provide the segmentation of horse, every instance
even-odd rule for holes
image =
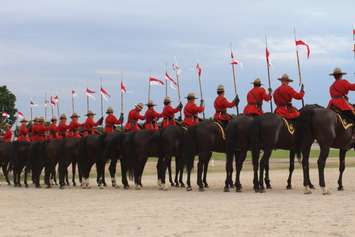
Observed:
[[[56,167],[59,161],[59,156],[60,150],[62,147],[63,140],[59,139],[54,139],[46,142],[45,145],[46,158],[45,163],[45,174],[44,179],[45,183],[47,186],[47,188],[50,188],[52,184],[51,185],[50,179],[53,178],[55,183],[56,184],[57,184],[56,179]]]
[[[184,137],[184,148],[183,155],[184,163],[187,168],[187,192],[192,190],[190,178],[195,156],[198,155],[199,157],[197,175],[197,184],[199,187],[199,191],[204,191],[204,189],[209,187],[207,181],[207,177],[208,165],[213,152],[226,152],[226,143],[225,132],[221,124],[215,121],[211,120],[205,120],[200,122],[196,125],[189,127]]]
[[[319,182],[323,195],[331,194],[326,187],[325,182],[324,171],[330,148],[335,148],[339,149],[339,167],[338,190],[340,191],[344,190],[342,179],[343,173],[345,169],[345,159],[347,150],[353,147],[354,143],[353,135],[354,131],[353,124],[345,123],[343,119],[333,110],[318,106],[312,109],[303,110],[299,119],[299,127],[298,125],[299,132],[296,140],[297,144],[296,147],[297,151],[301,152],[303,157],[303,171],[304,177],[303,186],[304,184],[306,194],[311,193],[309,189],[309,156],[312,145],[315,139],[318,143],[320,148],[320,152],[317,163],[318,164]]]
[[[35,185],[36,189],[41,187],[40,182],[40,176],[43,168],[48,164],[47,161],[46,146],[46,142],[40,141],[35,141],[30,143],[29,150],[29,161],[30,167],[32,174],[32,180]],[[25,177],[26,177],[28,173],[28,169],[25,169]]]
[[[11,165],[13,168],[13,176],[14,186],[17,187],[21,187],[21,174],[24,168],[25,168],[25,174],[24,179],[25,187],[28,187],[27,180],[27,173],[28,175],[30,169],[29,150],[31,144],[30,142],[20,141],[15,141],[11,144],[13,144],[13,149],[14,153],[11,157],[11,162],[10,160]]]
[[[73,186],[76,186],[76,182],[75,178],[76,172],[76,168],[79,157],[79,150],[81,143],[81,139],[79,138],[64,138],[61,143],[61,147],[59,150],[58,157],[59,159],[58,164],[59,182],[59,186],[62,190],[63,189],[66,183],[68,184],[69,183],[64,181],[66,180],[64,179],[68,177],[68,170],[67,170],[70,164],[72,167],[72,182]],[[80,184],[82,181],[81,174],[79,169],[79,176]]]
[[[103,189],[104,182],[103,178],[104,174],[103,172],[104,168],[103,155],[105,147],[105,140],[106,134],[100,135],[89,135],[81,138],[81,142],[79,148],[79,156],[78,163],[79,171],[84,179],[82,183],[82,188],[89,188],[90,186],[89,181],[89,177],[92,166],[96,163],[97,173],[97,182],[99,187]]]
[[[2,168],[3,173],[7,183],[9,184],[7,185],[11,185],[11,183],[8,176],[10,166],[9,168],[9,166],[11,158],[14,152],[14,147],[13,143],[8,143],[0,142],[0,165]]]
[[[250,150],[250,131],[255,117],[243,115],[238,115],[235,119],[231,120],[227,126],[226,131],[226,178],[224,190],[225,192],[229,192],[232,187],[234,186],[232,178],[233,170],[233,161],[235,157],[236,174],[235,187],[237,192],[241,192],[242,188],[240,181],[240,175],[248,150]],[[254,169],[254,175],[258,172]]]
[[[183,149],[184,135],[187,129],[179,125],[175,126],[169,126],[160,130],[160,140],[161,154],[163,158],[161,162],[162,167],[161,168],[162,173],[161,174],[161,182],[165,187],[165,182],[166,170],[168,167],[169,175],[169,179],[171,186],[181,187],[185,187],[183,180],[183,160],[182,153]],[[171,174],[171,160],[174,155],[175,159],[175,178],[173,182]]]
[[[165,185],[161,183],[161,178],[163,165],[163,155],[160,148],[160,136],[161,131],[159,130],[156,131],[143,129],[142,130],[131,132],[131,136],[127,144],[129,148],[127,151],[127,157],[133,164],[135,188],[140,189],[143,187],[142,182],[142,177],[145,165],[149,157],[157,157],[158,159],[157,167],[158,181],[158,186],[162,189],[166,189]]]
[[[260,161],[260,167],[259,176],[254,172],[254,188],[256,192],[265,192],[264,180],[267,189],[272,189],[269,176],[269,161],[273,150],[277,149],[288,150],[289,152],[289,173],[286,189],[292,189],[292,174],[294,170],[294,162],[296,154],[299,161],[300,161],[300,153],[296,151],[296,139],[298,131],[298,119],[292,124],[284,118],[272,113],[266,113],[262,115],[255,117],[251,132],[251,142],[253,166],[258,166],[259,162],[260,150],[263,150],[263,155]],[[317,107],[316,105],[308,105],[304,107],[304,111]],[[314,187],[310,180],[307,180],[313,190]],[[265,173],[265,180],[264,177],[264,171]]]

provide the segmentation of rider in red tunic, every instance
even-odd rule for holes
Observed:
[[[140,103],[134,106],[136,107],[130,111],[128,115],[128,120],[125,126],[125,130],[128,131],[139,131],[138,120],[144,120],[145,118],[145,116],[140,115],[140,113],[142,110],[144,106],[143,103]]]
[[[195,104],[195,100],[197,99],[194,94],[195,93],[189,93],[187,97],[186,97],[188,101],[185,106],[184,109],[184,122],[183,120],[184,125],[188,127],[191,126],[195,125],[199,122],[198,113],[202,113],[204,110],[204,100],[201,99],[200,102],[200,106],[198,106]]]
[[[79,117],[76,113],[72,113],[74,114],[71,117],[71,121],[69,125],[69,132],[68,137],[73,138],[80,138],[80,128],[83,126],[78,122]]]
[[[105,120],[105,130],[104,128],[105,133],[112,133],[115,129],[115,125],[118,125],[123,123],[124,116],[122,112],[120,115],[120,117],[118,120],[116,117],[113,113],[114,112],[112,108],[110,107],[109,107],[106,112],[107,116]]]
[[[6,124],[5,126],[6,130],[3,136],[3,140],[5,143],[9,143],[11,142],[13,133],[12,134],[11,126],[10,124]]]
[[[48,129],[47,128],[44,123],[44,119],[45,118],[41,117],[36,121],[39,121],[32,126],[32,141],[35,141],[42,142],[46,141],[46,133]]]
[[[21,124],[19,128],[18,133],[17,141],[24,142],[30,142],[29,133],[29,129],[27,127],[27,122],[29,122],[25,119],[22,119],[20,122]]]
[[[67,137],[68,136],[68,132],[69,126],[65,123],[67,122],[67,118],[65,114],[62,114],[60,117],[60,121],[58,127],[58,132],[60,137],[63,138]]]
[[[232,119],[232,117],[231,115],[227,113],[227,109],[235,106],[239,103],[239,99],[238,96],[235,97],[233,101],[229,102],[225,97],[225,92],[224,87],[223,85],[219,85],[217,89],[217,93],[218,95],[215,100],[214,103],[215,112],[214,116],[214,120],[224,123],[225,123]]]
[[[84,136],[91,135],[97,135],[97,133],[96,129],[98,125],[102,124],[103,117],[102,119],[101,117],[98,121],[94,122],[94,116],[97,115],[92,112],[93,111],[88,111],[87,115],[86,113],[87,118],[83,125],[84,127]]]
[[[55,117],[54,116],[51,120],[51,124],[49,126],[48,131],[49,129],[49,134],[48,139],[51,140],[61,139],[61,136],[59,134],[59,130],[57,126],[57,118]]]
[[[272,97],[271,95],[272,91],[270,87],[268,91],[269,93],[268,95],[263,87],[261,87],[262,83],[261,83],[260,79],[256,79],[253,83],[254,87],[248,92],[247,97],[247,105],[244,109],[244,114],[250,116],[258,116],[263,114],[262,105],[263,101],[270,101]]]
[[[355,84],[350,83],[350,82],[345,79],[341,78],[347,73],[342,72],[340,68],[335,68],[333,73],[329,74],[335,77],[335,82],[331,85],[330,90],[331,99],[329,102],[328,108],[334,108],[334,107],[338,110],[340,110],[343,115],[348,118],[355,122],[354,108],[348,101],[348,95],[349,91],[354,91],[355,89]]]
[[[149,100],[148,104],[146,104],[148,108],[144,115],[146,120],[145,125],[144,123],[144,128],[148,130],[159,130],[159,128],[157,124],[157,122],[162,116],[162,114],[157,112],[154,110],[154,106],[156,106],[152,100]]]
[[[303,86],[302,84],[300,92],[296,92],[293,88],[289,86],[289,83],[293,81],[294,80],[291,80],[287,74],[284,74],[279,80],[282,82],[281,86],[276,89],[273,96],[276,106],[275,113],[284,118],[291,120],[295,119],[299,116],[299,112],[296,108],[292,106],[292,99],[301,100],[303,99],[305,93],[304,92]]]
[[[162,127],[164,128],[170,126],[170,125],[175,126],[176,124],[175,118],[175,113],[181,111],[183,106],[181,102],[179,104],[176,108],[173,108],[171,105],[171,101],[170,97],[165,97],[164,102],[164,108],[162,114],[163,118]]]

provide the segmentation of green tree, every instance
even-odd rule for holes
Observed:
[[[15,107],[16,100],[16,96],[9,90],[8,90],[7,86],[0,86],[0,111],[1,115],[0,122],[0,127],[2,130],[5,123],[10,123],[10,124],[14,123],[15,119],[15,116],[17,112],[17,110]],[[8,119],[3,117],[1,113],[5,112],[9,114],[11,116]]]

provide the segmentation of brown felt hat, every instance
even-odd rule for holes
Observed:
[[[142,110],[144,108],[144,104],[143,103],[139,103],[135,105],[135,109],[136,107],[137,109]]]
[[[106,114],[113,113],[114,112],[112,107],[108,107],[106,113]]]
[[[342,72],[342,70],[338,67],[334,69],[332,73],[328,74],[331,76],[341,75],[345,75],[348,73]]]
[[[147,104],[145,105],[150,106],[156,106],[156,104],[154,104],[153,100],[149,100]]]
[[[281,81],[293,82],[292,78],[291,80],[289,76],[289,75],[285,73],[286,74],[284,74],[279,78],[277,79]]]
[[[86,115],[87,116],[89,116],[96,115],[96,114],[89,110]]]
[[[224,92],[225,90],[224,85],[218,85],[217,90],[217,92]]]
[[[60,120],[65,119],[67,119],[66,115],[64,114],[63,113],[60,117]]]
[[[257,78],[250,84],[257,85],[264,85],[260,82],[262,81],[258,78]]]
[[[80,117],[77,113],[73,113],[71,116],[71,118],[79,118]]]
[[[193,99],[198,99],[198,98],[194,96],[196,95],[192,92],[190,93],[188,93],[187,97],[184,98],[187,98],[188,100]]]

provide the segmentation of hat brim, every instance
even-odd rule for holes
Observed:
[[[330,73],[329,76],[341,75],[345,75],[348,73],[344,72],[340,72],[342,73]]]
[[[263,83],[259,83],[251,82],[251,84],[255,84],[264,85]]]
[[[282,78],[278,78],[279,81],[284,81],[293,82],[294,80],[287,78],[289,79]]]
[[[94,113],[89,113],[91,114],[86,114],[86,116],[95,115],[97,114]]]
[[[198,99],[198,97],[184,97],[187,99]]]

